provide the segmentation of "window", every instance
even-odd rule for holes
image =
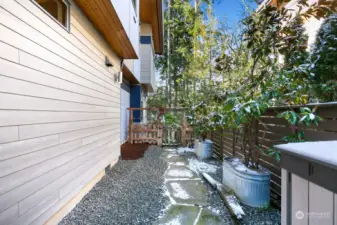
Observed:
[[[70,10],[69,12],[70,5],[68,1],[66,0],[32,0],[35,2],[45,11],[53,18],[56,20],[67,29],[69,29],[69,18]]]

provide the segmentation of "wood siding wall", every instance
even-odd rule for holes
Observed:
[[[42,224],[75,196],[91,180],[120,155],[120,84],[114,83],[112,74],[119,70],[120,61],[101,36],[71,0],[71,26],[69,32],[59,25],[30,0],[0,0],[0,224]],[[107,68],[104,62],[106,54],[116,67]]]
[[[258,125],[257,133],[258,143],[260,147],[266,150],[265,152],[275,145],[286,143],[280,139],[286,136],[290,135],[294,133],[294,129],[291,128],[285,120],[276,117],[277,114],[288,109],[281,107],[279,108],[274,108],[270,109],[262,116]],[[317,114],[325,120],[317,126],[305,127],[304,125],[300,125],[304,131],[304,138],[308,141],[320,141],[337,140],[337,104],[322,104],[318,106]],[[227,130],[220,130],[210,134],[210,137],[214,143],[215,154],[220,158],[233,156],[233,154],[238,157],[243,158],[243,153],[241,149],[242,134],[239,134],[233,152],[233,131]],[[279,163],[274,157],[272,157],[265,153],[261,155],[261,159],[260,161],[261,165],[270,170],[272,174],[271,179],[271,196],[276,204],[280,205],[281,197],[281,171]],[[310,108],[316,107],[316,105],[309,105]],[[299,110],[299,107],[295,107],[295,110]]]

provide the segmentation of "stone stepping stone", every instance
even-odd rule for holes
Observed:
[[[183,161],[185,162],[176,162],[170,164],[173,166],[185,166],[185,168],[188,164],[187,161]]]
[[[173,152],[165,152],[161,154],[160,158],[165,159],[167,159],[173,157],[178,157],[179,155],[177,153]]]
[[[202,209],[201,213],[200,214],[199,218],[196,224],[197,225],[220,225],[224,224],[224,221],[222,220],[220,216],[208,209]]]
[[[164,217],[160,219],[157,223],[154,223],[154,225],[169,225],[167,224],[174,225],[179,225],[177,224],[186,225],[193,225],[197,217],[200,210],[200,208],[196,206],[190,206],[176,205],[172,205],[166,212]]]
[[[177,149],[173,148],[164,148],[164,150],[163,148],[164,152],[175,153],[177,153]]]
[[[163,158],[165,162],[166,161],[168,163],[178,163],[178,162],[187,164],[185,157],[181,156],[173,156],[169,157]]]
[[[179,180],[175,181],[169,181],[165,184],[169,192],[171,197],[178,203],[176,204],[184,204],[199,205],[204,206],[208,205],[207,200],[207,190],[205,186],[201,181],[202,180]]]
[[[173,165],[166,171],[165,175],[165,179],[192,179],[199,178],[197,174],[191,170],[186,167],[182,166],[177,166]]]

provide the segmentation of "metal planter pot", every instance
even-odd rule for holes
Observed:
[[[247,205],[254,207],[268,207],[270,203],[270,182],[271,174],[267,169],[261,168],[264,172],[262,173],[250,173],[246,171],[236,169],[231,162],[232,158],[225,158],[223,165],[223,183],[227,186],[232,189],[241,202]]]
[[[204,140],[206,141],[196,141],[196,154],[198,158],[198,159],[203,160],[211,158],[213,154],[213,142],[209,140]]]

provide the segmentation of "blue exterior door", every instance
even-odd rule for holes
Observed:
[[[141,100],[141,86],[139,85],[131,85],[130,88],[130,107],[133,108],[140,108],[142,107]],[[137,111],[133,111],[133,122],[140,123],[142,118],[142,111],[136,110]]]

